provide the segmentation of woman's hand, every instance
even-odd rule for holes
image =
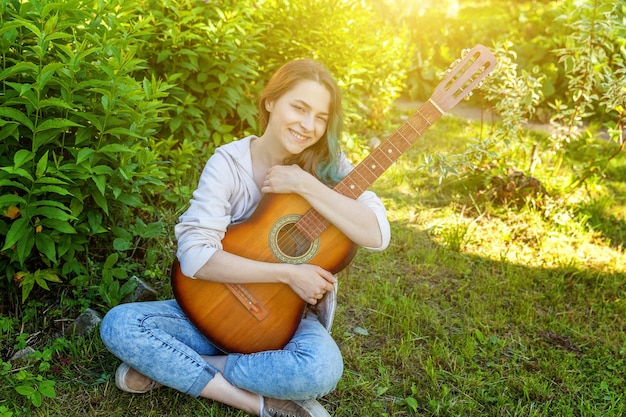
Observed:
[[[301,298],[308,303],[314,305],[329,291],[334,291],[334,285],[337,281],[336,277],[330,272],[318,266],[308,264],[290,265],[284,264],[292,269],[289,273],[289,278],[288,282],[293,291]]]
[[[267,171],[266,177],[261,189],[262,193],[297,193],[299,188],[303,186],[306,182],[313,180],[317,181],[312,175],[303,170],[297,165],[275,165]]]

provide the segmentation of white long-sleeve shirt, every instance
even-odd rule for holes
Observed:
[[[180,262],[182,274],[193,278],[197,272],[213,255],[217,251],[222,249],[222,241],[229,225],[247,220],[255,210],[263,195],[254,181],[250,148],[250,143],[254,135],[219,147],[209,159],[206,164],[199,181],[198,187],[193,193],[189,209],[179,217],[179,222],[175,227],[175,234],[178,241],[177,256]],[[390,227],[384,206],[378,196],[370,191],[365,191],[357,200],[365,204],[373,210],[376,215],[383,243],[378,248],[367,248],[374,250],[383,250],[388,246],[390,239]],[[342,156],[341,166],[344,173],[348,173],[352,168],[345,156]]]

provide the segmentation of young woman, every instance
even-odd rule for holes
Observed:
[[[178,241],[177,254],[183,274],[193,278],[228,283],[285,283],[308,304],[315,305],[328,293],[324,300],[333,300],[337,279],[333,274],[316,265],[268,263],[247,259],[223,250],[221,242],[230,224],[245,221],[253,212],[264,193],[296,193],[358,245],[377,250],[383,250],[389,243],[390,232],[385,210],[379,198],[369,190],[355,200],[333,191],[332,186],[352,169],[337,145],[342,129],[341,95],[335,80],[321,64],[311,60],[296,60],[286,64],[275,73],[262,93],[259,104],[263,135],[249,137],[221,146],[208,161],[188,209],[180,218],[175,230]],[[102,339],[109,350],[123,361],[116,373],[116,385],[126,392],[141,393],[164,385],[192,395],[212,399],[259,416],[329,416],[316,399],[334,390],[343,370],[342,356],[327,328],[333,317],[322,317],[323,322],[313,313],[306,314],[292,339],[283,349],[249,354],[227,354],[219,350],[192,325],[174,300],[125,304],[113,308],[105,317],[101,327]]]

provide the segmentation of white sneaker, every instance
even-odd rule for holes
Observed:
[[[327,330],[330,334],[333,325],[335,313],[337,305],[337,292],[338,286],[336,282],[334,285],[334,290],[325,294],[325,295],[315,307],[317,312],[318,318],[320,322]]]
[[[327,411],[315,400],[292,401],[290,400],[280,400],[269,398],[264,398],[264,404],[262,412],[262,417],[330,417]]]
[[[303,401],[294,401],[298,404],[309,413],[311,417],[331,417],[327,411],[318,401],[314,400],[305,400]]]

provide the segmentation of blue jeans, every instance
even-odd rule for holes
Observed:
[[[101,338],[108,349],[120,359],[139,372],[166,386],[197,397],[219,370],[204,361],[200,355],[214,356],[226,354],[217,348],[194,327],[181,310],[175,300],[131,303],[116,306],[107,313],[101,324]],[[291,341],[281,350],[261,352],[252,354],[228,354],[223,375],[231,384],[248,391],[271,398],[301,400],[321,397],[334,389],[343,372],[343,361],[338,347],[328,332],[319,322],[316,315],[309,313],[301,322]]]

